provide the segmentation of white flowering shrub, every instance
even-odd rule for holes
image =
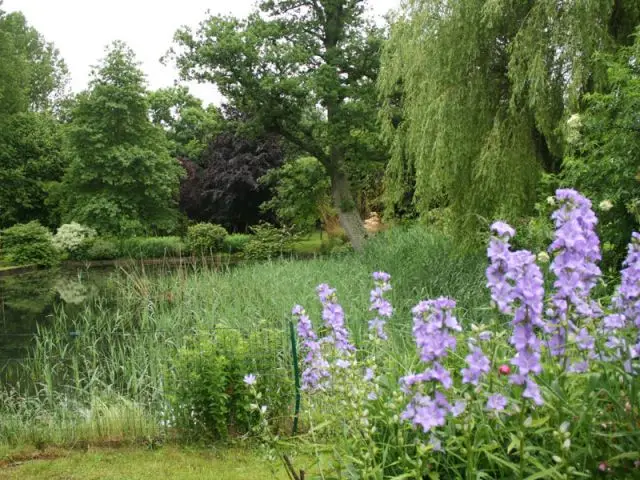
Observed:
[[[86,241],[96,237],[97,234],[95,230],[89,227],[80,224],[76,222],[72,222],[63,225],[58,228],[56,233],[53,237],[53,245],[59,250],[66,253],[73,253]]]

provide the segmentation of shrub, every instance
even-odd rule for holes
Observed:
[[[206,223],[199,223],[188,228],[186,242],[189,249],[193,254],[207,254],[213,252],[219,252],[223,250],[225,240],[228,234],[224,227],[218,225]]]
[[[230,253],[234,253],[243,252],[247,244],[252,238],[252,236],[248,234],[230,234],[225,239],[225,251],[228,251]]]
[[[113,240],[102,238],[95,238],[97,239],[90,240],[86,242],[86,256],[82,260],[113,260],[118,258],[120,254],[117,243]]]
[[[249,400],[243,380],[247,368],[256,367],[254,352],[249,349],[249,342],[237,331],[223,330],[212,335],[200,334],[187,345],[177,352],[169,379],[169,396],[178,429],[187,437],[212,440],[227,439],[231,433],[246,433],[250,424]]]
[[[59,262],[60,258],[59,254],[52,242],[52,236],[48,229],[36,221],[23,224],[18,224],[6,229],[2,231],[1,239],[3,255],[8,262],[17,265],[28,265],[32,264],[44,266],[52,266]]]
[[[96,237],[96,231],[89,227],[87,227],[75,222],[62,225],[58,228],[56,233],[53,237],[53,244],[60,251],[71,255],[79,249],[85,241]]]
[[[285,227],[278,228],[268,223],[262,223],[258,225],[251,227],[254,235],[247,243],[245,247],[245,256],[250,259],[255,260],[259,260],[277,257],[293,253],[293,245],[297,237],[289,228]]]
[[[134,237],[120,241],[120,253],[123,257],[140,258],[150,258],[177,257],[183,254],[186,250],[186,246],[180,237],[171,236],[167,237]]]

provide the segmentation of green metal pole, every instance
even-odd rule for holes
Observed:
[[[292,435],[296,435],[298,427],[298,423],[301,399],[300,388],[300,376],[299,372],[297,346],[295,330],[293,322],[289,321],[290,338],[292,351],[295,394],[295,401],[294,418],[292,431]]]

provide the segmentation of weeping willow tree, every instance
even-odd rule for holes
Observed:
[[[384,136],[393,154],[386,171],[386,207],[391,212],[401,211],[409,194],[419,213],[443,206],[450,209],[459,232],[468,232],[496,215],[509,219],[527,212],[532,206],[540,176],[544,172],[555,172],[560,169],[564,145],[562,125],[570,113],[580,109],[581,99],[586,92],[597,90],[605,72],[599,72],[593,61],[595,51],[612,51],[633,41],[632,32],[640,20],[640,1],[630,0],[408,0],[399,11],[383,54],[379,83],[383,107],[380,112]]]

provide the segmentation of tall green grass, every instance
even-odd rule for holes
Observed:
[[[303,304],[317,322],[321,316],[314,288],[320,283],[328,283],[336,288],[356,341],[366,334],[371,273],[382,269],[392,275],[393,290],[390,297],[397,311],[391,322],[397,353],[411,353],[413,346],[409,336],[411,325],[410,309],[419,299],[447,295],[457,299],[463,322],[481,322],[485,318],[488,294],[483,287],[485,262],[484,253],[463,251],[447,238],[419,227],[391,229],[369,242],[365,252],[307,260],[282,260],[218,269],[188,267],[151,273],[142,267],[114,273],[102,296],[71,319],[62,311],[57,312],[51,324],[40,328],[30,356],[24,363],[17,395],[6,396],[0,407],[0,442],[32,442],[35,433],[44,441],[62,443],[96,437],[96,432],[125,437],[157,432],[151,426],[170,421],[165,392],[166,381],[171,372],[171,361],[177,350],[198,333],[230,328],[242,332],[252,339],[257,365],[276,376],[290,376],[291,362],[288,326],[292,305]],[[110,424],[96,427],[95,417]],[[93,416],[85,412],[104,412]]]

